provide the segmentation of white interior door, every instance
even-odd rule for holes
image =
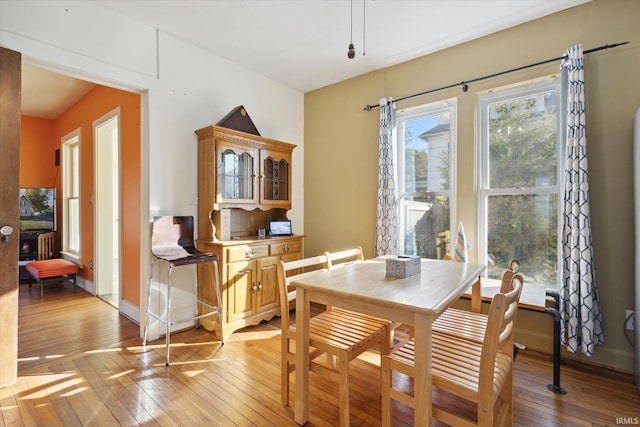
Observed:
[[[119,308],[120,303],[121,287],[120,239],[121,235],[120,224],[120,133],[119,128],[120,110],[117,108],[94,122],[94,213],[95,218],[94,261],[94,277],[97,295],[101,298],[115,307]]]

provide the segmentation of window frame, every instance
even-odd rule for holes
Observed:
[[[81,129],[76,130],[62,137],[61,141],[62,151],[62,209],[63,217],[62,240],[62,254],[64,258],[77,263],[81,262],[82,250],[81,252],[82,232],[82,215],[80,203],[82,187],[81,172],[81,156],[82,152],[81,135]],[[76,200],[78,206],[77,219],[78,223],[77,236],[71,236],[74,231],[70,225],[70,216],[71,216],[69,204],[71,200]],[[77,250],[70,248],[71,241],[78,241],[78,246]],[[74,150],[78,151],[74,157]]]
[[[525,81],[505,87],[492,89],[478,94],[477,105],[477,130],[478,134],[477,155],[477,190],[478,216],[477,220],[478,240],[477,247],[479,263],[488,265],[489,261],[487,248],[488,240],[488,201],[490,196],[505,196],[539,194],[557,194],[558,199],[557,208],[557,257],[556,283],[555,287],[546,287],[551,290],[559,290],[562,279],[562,233],[563,203],[565,152],[565,115],[561,113],[565,111],[566,99],[559,76],[555,74],[541,78]],[[488,137],[489,133],[487,115],[488,106],[497,102],[524,98],[539,93],[547,92],[553,89],[557,94],[557,144],[556,151],[557,159],[556,184],[552,186],[540,187],[512,188],[489,188],[490,175],[489,164],[489,145]],[[483,275],[487,277],[487,270]]]
[[[447,196],[449,200],[450,245],[449,256],[453,248],[453,236],[455,236],[456,215],[457,175],[457,116],[458,108],[457,97],[444,100],[432,102],[413,107],[401,109],[396,112],[396,119],[394,137],[395,168],[397,188],[397,214],[399,227],[398,240],[398,247],[402,253],[405,246],[404,241],[407,224],[402,209],[402,198]],[[405,191],[404,184],[405,162],[403,122],[417,118],[449,112],[450,119],[449,130],[450,134],[449,157],[449,188],[445,191]]]

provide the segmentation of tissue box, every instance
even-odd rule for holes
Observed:
[[[386,275],[394,277],[404,278],[420,273],[420,266],[421,258],[418,256],[407,256],[401,255],[399,256],[394,256],[386,259]]]

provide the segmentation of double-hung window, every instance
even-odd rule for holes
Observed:
[[[66,257],[78,261],[81,259],[80,243],[81,239],[80,218],[80,131],[78,130],[69,134],[62,139],[62,167],[63,171],[62,176],[63,204],[63,234],[62,251]]]
[[[561,104],[560,85],[557,79],[546,79],[502,90],[495,90],[479,97],[478,120],[480,136],[479,175],[479,261],[488,265],[488,278],[499,279],[512,258],[519,258],[528,284],[543,285],[550,289],[557,289],[559,281],[560,254],[559,236],[561,200],[562,160]]]
[[[436,259],[441,259],[450,252],[450,237],[452,220],[455,214],[454,204],[455,184],[455,136],[456,102],[451,100],[400,111],[397,114],[397,157],[399,226],[399,248],[402,253]]]

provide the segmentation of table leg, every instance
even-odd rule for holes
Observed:
[[[297,288],[296,293],[296,366],[295,373],[296,377],[295,400],[295,420],[298,424],[303,425],[308,421],[309,409],[309,335],[310,303],[307,299],[305,290],[301,288]]]
[[[475,313],[482,313],[482,302],[481,289],[480,276],[477,280],[472,286],[471,310],[471,311]]]
[[[415,313],[414,318],[415,338],[414,336],[415,348],[415,362],[414,397],[415,401],[414,410],[414,426],[432,426],[432,323],[433,319],[429,316]]]

